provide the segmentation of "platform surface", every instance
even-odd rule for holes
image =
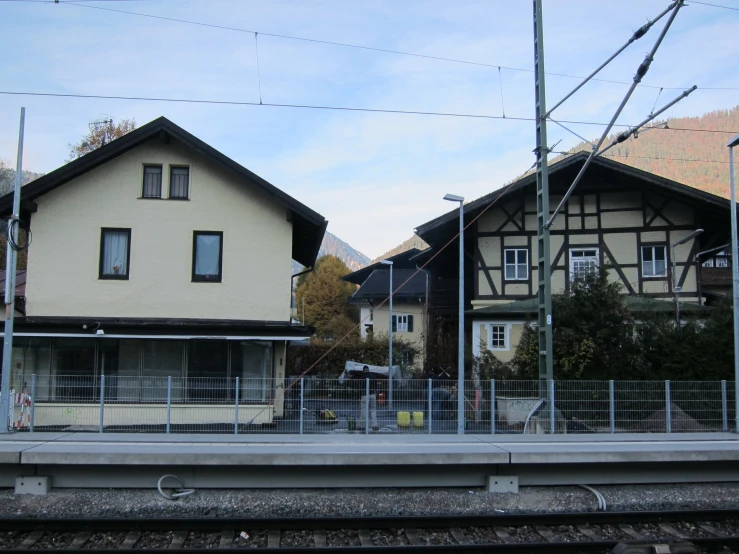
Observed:
[[[507,435],[481,434],[460,435],[390,434],[257,435],[94,433],[38,433],[0,435],[0,464],[86,465],[259,466],[307,466],[450,465],[565,464],[739,461],[739,436],[732,433],[720,433],[577,435]]]

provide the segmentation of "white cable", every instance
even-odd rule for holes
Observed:
[[[596,497],[598,501],[598,508],[603,511],[607,511],[607,504],[605,499],[601,493],[595,489],[587,485],[581,484],[580,483],[579,487],[583,488],[593,493]]]
[[[158,491],[160,495],[169,500],[175,501],[181,497],[193,494],[195,491],[195,489],[184,489],[184,483],[176,476],[171,474],[167,474],[162,476],[158,481],[157,486]],[[167,495],[162,489],[162,483],[166,478],[170,478],[176,481],[181,487],[173,490],[175,491],[171,495]]]

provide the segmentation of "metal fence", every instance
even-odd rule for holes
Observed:
[[[466,381],[463,399],[458,396],[456,380],[406,379],[394,381],[391,391],[386,379],[339,379],[291,378],[284,382],[271,379],[114,376],[31,376],[31,380],[12,384],[13,405],[9,420],[17,430],[36,431],[148,432],[275,433],[315,434],[320,433],[489,433],[514,434],[662,432],[722,432],[735,428],[735,382],[621,381]],[[459,400],[463,401],[464,421],[457,422]]]

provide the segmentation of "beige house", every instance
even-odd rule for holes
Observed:
[[[34,386],[37,400],[36,427],[61,424],[80,425],[90,417],[84,404],[98,402],[103,377],[105,402],[129,406],[110,409],[105,420],[111,425],[161,424],[161,413],[152,407],[168,393],[181,409],[181,423],[213,422],[218,419],[212,405],[238,400],[246,405],[239,413],[244,423],[269,421],[281,415],[281,395],[275,393],[283,384],[288,343],[308,339],[311,329],[290,323],[291,260],[313,266],[327,223],[323,217],[168,120],[161,117],[23,187],[22,219],[29,224],[33,234],[25,286],[25,316],[17,318],[12,379],[17,388]],[[12,195],[0,198],[3,216],[11,213]],[[72,401],[80,407],[73,410],[63,407]],[[240,390],[234,390],[235,377],[240,377]],[[167,378],[176,383],[167,393]]]
[[[392,321],[390,310],[390,271],[387,265],[378,262],[345,276],[343,280],[360,285],[352,297],[352,302],[360,305],[360,331],[363,339],[372,333],[387,336],[392,325],[393,337],[401,338],[415,346],[420,354],[414,357],[402,351],[397,352],[399,359],[394,359],[393,363],[408,367],[421,368],[424,360],[426,335],[428,286],[427,273],[415,268],[412,259],[419,251],[415,248],[387,259],[393,262],[392,282],[393,296]]]
[[[731,271],[722,248],[729,240],[730,204],[726,199],[610,160],[596,158],[551,228],[552,290],[554,294],[566,293],[573,279],[608,263],[610,279],[620,283],[633,310],[674,311],[677,296],[683,313],[703,310],[705,305],[731,290]],[[484,347],[506,362],[512,358],[525,325],[536,318],[537,275],[536,176],[532,174],[479,199],[465,205],[465,219],[476,218],[465,234],[467,262],[467,317],[471,322],[468,336],[475,355]],[[550,166],[550,206],[553,211],[588,155],[579,152]],[[458,212],[454,211],[421,226],[415,232],[433,247],[444,245],[458,229]],[[434,275],[448,278],[456,269],[444,256],[432,269]],[[703,232],[681,244],[676,244],[699,229]]]

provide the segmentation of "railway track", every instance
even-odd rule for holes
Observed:
[[[739,552],[739,510],[711,510],[705,511],[537,514],[504,514],[489,516],[249,519],[245,518],[153,519],[0,519],[0,549],[6,552],[26,552],[30,550],[65,550],[73,552],[126,554],[146,550],[182,551],[190,553],[230,549],[263,549],[271,554],[336,552],[349,549],[368,554],[372,552],[411,554],[417,552],[562,552],[609,553],[619,542],[626,541],[635,548],[638,543],[645,543],[644,549],[630,552],[655,552],[654,544],[671,545],[665,552]],[[693,544],[699,550],[689,550]]]

